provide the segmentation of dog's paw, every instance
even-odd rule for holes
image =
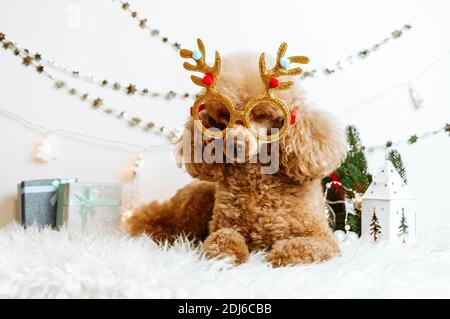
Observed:
[[[121,223],[121,228],[125,231],[132,236],[149,235],[154,241],[159,242],[169,241],[171,243],[173,240],[170,224],[165,223],[165,220],[161,218],[161,216],[155,213],[151,208],[146,206],[139,209],[134,210],[130,210],[123,213]]]
[[[275,243],[269,252],[266,257],[267,261],[271,263],[273,267],[278,267],[299,264],[307,264],[325,261],[339,254],[339,248],[337,243],[332,239],[328,239],[309,237],[296,237],[291,239],[281,240]]]
[[[213,259],[214,258],[223,259],[228,257],[232,257],[235,264],[240,264],[246,261],[249,255],[249,250],[246,244],[244,237],[239,233],[235,230],[230,228],[226,228],[217,231],[210,234],[204,242],[203,247],[203,251],[206,257]]]

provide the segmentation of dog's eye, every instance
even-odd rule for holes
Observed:
[[[204,111],[200,115],[200,119],[203,127],[208,128],[215,128],[220,130],[224,130],[228,125],[231,117],[229,112],[227,108],[221,100],[216,100],[212,99],[214,100],[209,100],[204,103],[205,107]]]
[[[270,128],[273,129],[281,129],[284,125],[284,118],[282,117],[278,117],[280,118],[277,118],[271,121]]]
[[[273,123],[274,123],[280,126],[276,126],[278,127],[282,127],[284,123],[284,119],[285,120],[283,117],[279,117],[277,118],[274,120],[273,119]]]
[[[215,125],[216,123],[215,119],[211,116],[207,114],[206,116],[206,120],[208,123],[210,127]]]
[[[216,128],[220,130],[224,130],[227,126],[227,123],[224,123],[224,121],[217,120],[212,116],[206,113],[202,121],[203,126],[207,128]]]
[[[224,110],[220,112],[219,115],[221,119],[228,120],[230,119],[230,115],[228,111]]]

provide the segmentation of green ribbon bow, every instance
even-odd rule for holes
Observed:
[[[99,192],[95,189],[90,186],[86,186],[82,193],[75,193],[73,199],[69,201],[68,206],[80,206],[79,212],[81,219],[81,231],[85,233],[87,226],[89,217],[91,218],[96,214],[95,207],[117,207],[121,205],[121,199],[99,199],[98,196]]]
[[[95,208],[94,203],[98,196],[98,192],[90,187],[88,185],[81,194],[73,194],[79,201],[80,208],[79,212],[81,219],[81,229],[83,232],[86,230],[88,217],[93,217],[95,214]]]

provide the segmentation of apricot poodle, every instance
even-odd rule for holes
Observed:
[[[189,174],[196,180],[178,191],[172,198],[164,202],[155,201],[143,206],[131,214],[124,217],[124,224],[131,235],[149,234],[157,241],[172,241],[178,236],[183,234],[193,239],[201,240],[204,254],[210,258],[222,258],[231,257],[236,265],[245,262],[251,251],[267,250],[266,259],[275,267],[325,261],[338,254],[340,250],[324,215],[324,205],[321,179],[336,169],[344,158],[346,151],[343,135],[334,118],[322,112],[311,109],[304,105],[301,89],[295,84],[290,90],[278,91],[274,94],[291,108],[296,106],[296,123],[289,126],[287,133],[277,141],[270,143],[259,143],[241,123],[237,123],[230,141],[235,144],[244,137],[244,161],[237,162],[228,160],[241,151],[221,154],[223,161],[213,161],[207,160],[193,161],[192,156],[196,147],[206,148],[210,139],[200,141],[191,138],[199,129],[191,116],[186,123],[183,138],[179,141],[177,154]],[[241,52],[229,56],[223,60],[219,77],[216,84],[217,91],[229,98],[237,112],[243,109],[249,100],[264,93],[265,89],[258,66],[258,55]],[[205,102],[198,117],[209,126],[226,126],[231,117],[221,101],[214,98]],[[262,103],[251,116],[251,120],[256,127],[281,127],[285,120],[280,109],[269,103]],[[264,147],[273,157],[277,170],[270,173],[264,173],[262,169],[268,164],[253,160]]]

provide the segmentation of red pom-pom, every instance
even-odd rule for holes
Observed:
[[[336,172],[332,172],[334,173],[331,173],[329,177],[330,177],[330,179],[334,182],[340,182],[340,179]]]
[[[277,88],[279,86],[279,82],[277,78],[276,77],[272,77],[269,82],[270,89],[271,88]]]
[[[203,78],[203,80],[202,80],[205,85],[210,86],[212,85],[214,77],[213,76],[211,73],[206,74]]]
[[[331,183],[330,187],[336,191],[340,199],[344,199],[345,197],[344,189],[343,188],[340,183],[340,179],[336,172],[334,172],[330,174],[329,177],[331,179]]]
[[[340,193],[344,190],[340,184],[340,179],[336,172],[334,172],[329,175],[331,176],[329,176],[332,182],[331,183],[331,188],[332,188],[336,190]]]
[[[205,105],[203,104],[201,104],[198,109],[198,111],[199,113],[205,109]],[[194,109],[193,105],[191,108],[190,106],[190,115],[193,116],[193,107]]]
[[[293,125],[296,123],[297,119],[296,118],[297,108],[298,107],[294,106],[291,111],[291,115],[290,124]]]

